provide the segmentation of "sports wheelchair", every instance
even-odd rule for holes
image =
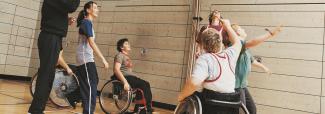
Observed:
[[[143,91],[141,89],[133,88],[130,90],[126,91],[122,82],[116,79],[112,76],[110,80],[106,82],[100,91],[99,99],[100,105],[103,111],[107,114],[122,114],[126,113],[131,112],[139,114],[145,114],[146,110],[146,100],[145,100]]]
[[[66,96],[69,94],[79,89],[79,83],[78,79],[76,75],[71,75],[73,76],[68,75],[67,73],[62,67],[58,66],[57,67],[55,71],[55,77],[53,81],[53,85],[50,93],[49,100],[52,103],[57,106],[61,108],[66,108],[71,107],[71,104],[69,102],[70,99]],[[38,77],[38,71],[32,78],[29,88],[30,88],[30,93],[33,97],[35,91],[36,83],[36,81]],[[75,65],[73,65],[69,64],[69,67],[74,71],[72,72],[76,73],[77,69]],[[75,98],[80,100],[80,96]]]
[[[203,104],[212,104],[216,106],[238,108],[240,114],[244,113],[245,114],[249,114],[248,110],[245,105],[241,100],[241,98],[240,94],[243,94],[240,90],[238,94],[240,95],[234,96],[229,96],[229,94],[227,94],[219,93],[218,96],[214,96],[218,99],[211,99],[205,95],[201,93],[196,92],[190,96],[186,98],[181,102],[178,104],[174,112],[174,114],[202,114],[204,113],[203,109],[204,110]],[[224,98],[227,97],[229,98]],[[204,112],[207,113],[209,112]]]

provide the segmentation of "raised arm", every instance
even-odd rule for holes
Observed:
[[[237,34],[232,28],[229,20],[223,19],[221,19],[221,21],[223,24],[224,30],[226,30],[229,37],[229,41],[230,41],[232,45],[231,47],[234,48],[238,56],[241,50],[242,45],[240,41],[239,36]]]
[[[268,67],[267,67],[261,63],[256,60],[253,60],[252,65],[259,68],[263,69],[264,71],[270,75],[272,74]]]
[[[255,38],[253,38],[247,41],[245,47],[248,48],[254,47],[273,37],[274,37],[281,31],[282,27],[283,26],[279,26],[270,31],[267,31],[269,32]]]

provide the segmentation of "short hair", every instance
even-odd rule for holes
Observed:
[[[120,52],[122,52],[123,44],[126,42],[128,42],[128,39],[127,38],[123,38],[123,39],[118,40],[117,45],[117,50]]]
[[[222,38],[220,36],[219,32],[213,28],[209,28],[205,30],[204,30],[202,34],[202,40],[203,50],[204,48],[207,53],[215,53],[220,51],[222,43]]]

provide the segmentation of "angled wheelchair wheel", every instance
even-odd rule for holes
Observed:
[[[201,101],[197,95],[192,95],[188,97],[178,104],[175,110],[174,114],[202,114],[202,105]]]
[[[29,87],[31,96],[33,96],[34,95],[36,83],[38,72],[36,72],[36,74],[32,77]]]
[[[77,78],[75,75],[71,76],[67,75],[63,69],[56,69],[55,76],[53,83],[52,89],[49,96],[49,100],[55,105],[62,108],[69,107],[71,106],[66,97],[67,94],[72,92],[79,88],[79,83]],[[36,85],[36,81],[38,76],[37,73],[32,77],[32,79],[30,85],[30,92],[33,97],[34,94]]]
[[[99,100],[101,108],[105,113],[114,114],[118,114],[123,113],[128,110],[129,107],[132,100],[132,92],[130,91],[126,91],[124,90],[124,86],[120,81],[116,80],[111,80],[107,82],[106,82],[102,88],[100,92]]]
[[[59,107],[69,107],[71,106],[69,102],[68,101],[67,96],[68,94],[73,92],[77,89],[79,89],[79,83],[77,78],[75,75],[71,75],[71,76],[67,74],[66,73],[63,69],[57,69],[55,75],[55,77],[53,83],[52,89],[49,97],[53,104],[54,104]]]

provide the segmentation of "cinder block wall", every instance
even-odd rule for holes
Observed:
[[[13,75],[24,76],[28,76],[29,69],[31,56],[32,48],[34,41],[36,25],[38,17],[40,2],[39,0],[1,0],[0,3],[0,74]]]
[[[190,10],[191,6],[188,0],[180,0],[176,1],[172,0],[162,1],[150,1],[146,0],[128,1],[105,1],[95,0],[100,7],[100,11],[99,16],[94,23],[94,27],[96,34],[96,42],[103,54],[109,62],[110,66],[109,70],[105,71],[101,62],[98,58],[95,59],[100,81],[98,88],[99,91],[104,83],[109,80],[112,73],[114,56],[117,54],[116,47],[116,42],[122,38],[128,38],[130,41],[132,49],[131,55],[134,65],[134,72],[141,78],[150,82],[154,101],[171,104],[177,104],[177,96],[180,89],[186,73],[187,59],[188,41],[191,36],[191,20],[189,20],[191,14]],[[64,57],[68,63],[75,64],[75,51],[78,41],[78,28],[73,24],[69,29],[68,35],[63,44],[64,48]],[[29,72],[30,70],[29,76],[35,74],[39,65],[38,55],[36,43],[34,43],[31,62]],[[78,11],[69,16],[77,17],[78,14],[87,0],[82,0],[81,5],[78,9]],[[146,49],[147,51],[146,55],[141,55],[141,49]],[[39,32],[39,23],[35,30],[37,35]],[[38,41],[36,36],[34,42]],[[68,42],[68,46],[66,46],[66,42]]]
[[[257,104],[258,114],[325,114],[325,78],[323,73],[324,51],[324,28],[325,2],[322,0],[314,0],[310,1],[304,0],[277,0],[273,1],[261,0],[205,0],[201,2],[201,16],[205,19],[200,25],[207,24],[207,16],[210,11],[214,9],[221,10],[224,18],[230,18],[232,21],[241,25],[245,28],[250,38],[265,33],[264,28],[268,27],[272,28],[276,25],[281,24],[285,25],[283,32],[276,38],[268,41],[262,45],[256,48],[251,50],[254,55],[262,56],[263,62],[272,70],[274,74],[268,76],[258,69],[254,68],[249,78],[249,88]],[[95,23],[96,40],[101,50],[109,61],[111,66],[109,71],[105,71],[100,61],[96,60],[97,64],[97,68],[100,76],[99,90],[105,81],[107,81],[112,73],[112,66],[113,58],[116,53],[115,47],[117,39],[124,38],[129,38],[133,49],[131,54],[135,67],[134,71],[142,78],[151,82],[155,101],[172,104],[176,104],[177,95],[181,88],[182,83],[185,77],[189,39],[191,36],[191,0],[178,0],[152,1],[148,0],[112,1],[105,0],[97,2],[100,7],[100,14]],[[37,38],[39,31],[39,25],[40,15],[39,10],[41,1],[33,0],[7,0],[0,2],[0,27],[0,74],[6,74],[24,76],[31,76],[36,72],[38,67]],[[64,55],[66,60],[70,63],[75,63],[75,49],[77,42],[77,29],[74,24],[69,30],[68,39],[69,45],[64,47],[65,52]],[[142,48],[146,48],[149,51],[144,56],[139,53]],[[80,6],[78,12],[70,15],[76,17],[83,6]],[[30,43],[26,44],[26,39],[31,39]],[[21,51],[25,49],[30,51]],[[85,4],[85,0],[81,3]],[[19,10],[23,10],[22,14]],[[28,31],[32,31],[31,35]]]
[[[266,0],[204,0],[201,5],[202,9],[202,16],[206,18],[208,14],[211,10],[218,9],[222,11],[223,18],[229,18],[231,21],[242,25],[248,34],[248,39],[255,37],[266,32],[263,28],[271,28],[280,24],[284,24],[284,29],[278,36],[255,48],[251,49],[252,54],[263,57],[263,63],[269,67],[274,73],[270,76],[266,75],[263,71],[253,67],[253,71],[249,77],[249,89],[257,104],[258,113],[263,114],[325,114],[325,92],[324,65],[324,30],[325,0]],[[207,20],[202,24],[207,24]]]

